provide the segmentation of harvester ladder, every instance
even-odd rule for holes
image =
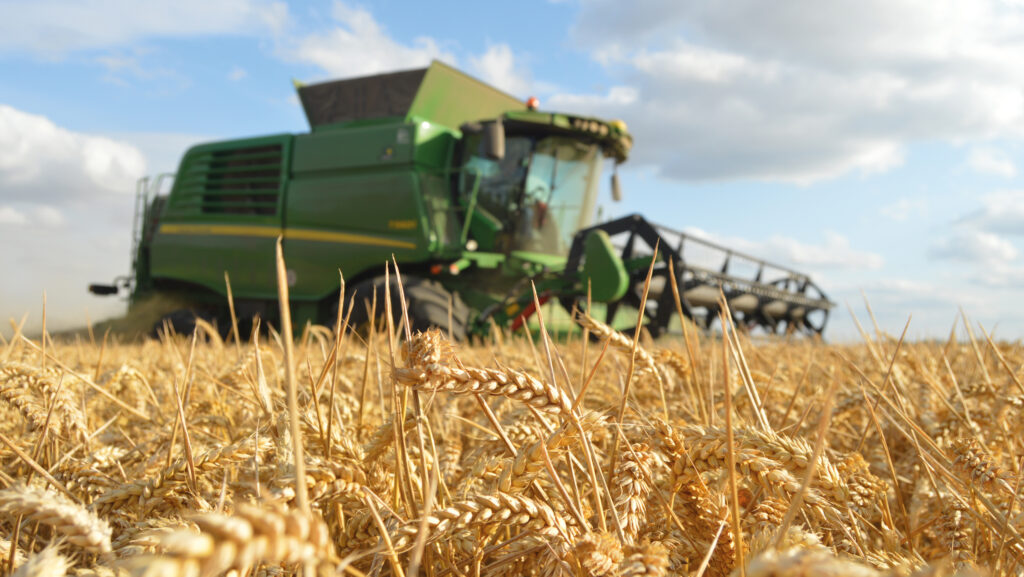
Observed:
[[[131,256],[132,269],[134,270],[137,262],[139,248],[146,230],[146,223],[153,200],[161,193],[165,182],[171,181],[175,177],[175,173],[162,173],[153,177],[147,176],[137,179],[135,201],[133,215],[133,222]]]
[[[148,205],[148,192],[150,177],[146,176],[139,179],[136,184],[136,190],[133,214],[132,244],[130,255],[133,271],[136,266],[139,246],[141,242],[146,209]]]

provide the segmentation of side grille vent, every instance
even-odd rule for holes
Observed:
[[[227,214],[272,216],[277,214],[282,178],[283,152],[281,144],[272,144],[252,147],[204,152],[189,158],[183,174],[179,175],[180,193],[176,208],[191,208],[205,214]]]

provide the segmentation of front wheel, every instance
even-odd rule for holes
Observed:
[[[450,292],[437,281],[413,277],[403,276],[404,293],[407,300],[410,329],[414,331],[423,331],[435,327],[450,335],[454,341],[465,341],[467,337],[467,328],[469,317],[469,309],[458,294]],[[359,283],[350,290],[346,299],[347,304],[355,294],[350,321],[350,325],[360,332],[369,326],[370,308],[375,292],[377,296],[375,319],[378,323],[385,318],[385,277],[377,277]],[[402,318],[402,310],[397,279],[391,277],[390,285],[392,317],[396,327]]]
[[[160,336],[171,329],[175,334],[189,336],[194,332],[197,326],[197,320],[202,320],[211,323],[215,319],[212,315],[189,308],[182,308],[170,312],[162,316],[159,320],[155,322],[149,335],[153,338],[160,338]]]

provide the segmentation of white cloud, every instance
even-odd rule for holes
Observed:
[[[984,264],[1007,263],[1018,258],[1019,252],[1012,242],[992,233],[975,230],[962,231],[933,243],[929,250],[929,256],[940,259],[945,259],[977,264]]]
[[[748,59],[739,55],[698,46],[683,42],[677,42],[671,51],[653,52],[639,51],[631,61],[637,69],[647,74],[665,73],[677,81],[692,81],[715,84],[732,80],[741,74],[761,76],[771,75],[773,69],[755,65]]]
[[[645,53],[631,60],[630,84],[621,85],[616,91],[627,98],[581,94],[556,96],[552,101],[580,106],[581,111],[604,117],[626,119],[635,138],[634,163],[658,167],[664,176],[690,180],[755,178],[806,184],[853,171],[869,174],[885,171],[904,162],[904,150],[902,141],[870,126],[884,127],[889,121],[878,118],[867,122],[842,112],[844,107],[859,106],[858,101],[875,98],[879,83],[825,78],[782,67],[772,74],[739,72],[743,67],[724,73],[721,67],[694,65],[681,72],[673,67],[674,55]],[[643,58],[643,69],[636,62]]]
[[[124,302],[118,299],[102,299],[88,295],[87,287],[90,282],[106,282],[129,271],[129,251],[132,201],[127,197],[104,196],[76,206],[72,217],[49,225],[37,219],[48,218],[47,210],[25,215],[34,221],[21,226],[0,226],[0,243],[15,250],[0,251],[0,270],[16,271],[17,282],[0,283],[0,319],[19,318],[26,312],[30,313],[27,330],[38,331],[43,290],[47,293],[48,327],[57,330],[84,326],[87,315],[94,321],[124,312]]]
[[[992,288],[1007,288],[1013,290],[1015,295],[1019,296],[1019,287],[1024,285],[1024,267],[1019,264],[997,263],[992,266],[985,269],[979,270],[973,275],[972,281],[976,284]]]
[[[982,208],[969,214],[958,221],[960,225],[996,233],[1015,235],[1024,235],[1024,191],[1002,191],[984,195],[981,199]]]
[[[171,172],[175,172],[182,157],[186,150],[194,145],[206,142],[225,139],[226,135],[207,134],[128,132],[126,133],[109,133],[102,136],[131,146],[139,151],[145,159],[146,173],[152,175]]]
[[[27,224],[29,221],[25,214],[15,208],[8,206],[0,206],[0,224],[17,225]]]
[[[1012,305],[1020,296],[1011,286],[981,283],[976,279],[966,278],[962,270],[925,278],[901,276],[889,276],[845,282],[829,290],[829,297],[841,306],[833,311],[827,336],[834,340],[857,340],[857,330],[852,320],[846,313],[847,304],[858,317],[863,327],[872,332],[873,321],[863,304],[867,302],[880,325],[881,330],[898,338],[909,318],[908,340],[912,341],[920,339],[946,338],[955,323],[959,327],[961,310],[968,314],[972,323],[980,323],[990,328],[998,324],[1003,338],[1017,338],[1024,326],[1024,316]],[[1024,268],[1018,272],[1018,279],[1024,280]]]
[[[487,50],[481,55],[469,58],[469,71],[484,81],[515,96],[525,98],[530,92],[533,87],[532,79],[529,72],[517,58],[508,44],[496,44],[488,46]]]
[[[105,70],[103,81],[120,86],[145,85],[154,92],[160,94],[168,94],[182,91],[189,86],[190,80],[181,73],[160,63],[153,50],[136,46],[126,50],[114,50],[93,59]]]
[[[981,208],[954,222],[950,234],[933,242],[928,251],[929,257],[963,263],[956,276],[973,284],[994,289],[1008,288],[1016,290],[1024,281],[1024,266],[1020,261],[1021,250],[1011,237],[1024,235],[1024,191],[1000,191],[980,197]],[[1001,302],[1013,303],[1007,306],[1008,310],[1016,306],[1017,295]]]
[[[968,166],[976,172],[984,174],[990,174],[998,176],[1011,177],[1016,176],[1016,167],[1012,160],[1002,151],[997,149],[982,147],[972,149],[968,158]]]
[[[974,310],[987,309],[985,299],[976,293],[964,291],[961,287],[926,281],[901,278],[880,278],[861,284],[856,291],[858,297],[862,291],[872,306],[881,305],[905,315],[937,308],[955,313],[956,307],[965,306]],[[917,322],[932,320],[919,318]]]
[[[243,68],[236,65],[228,72],[227,78],[232,81],[239,81],[244,79],[248,76],[248,72]]]
[[[157,170],[173,170],[186,147],[203,137],[173,134],[124,134],[109,136],[82,134],[63,128],[47,118],[0,105],[0,190],[4,191],[0,212],[0,245],[10,248],[0,252],[0,270],[17,272],[17,282],[0,283],[0,320],[30,312],[29,330],[38,330],[41,296],[44,290],[48,293],[48,323],[53,329],[84,325],[87,310],[93,320],[124,312],[124,302],[117,299],[102,299],[88,295],[85,289],[90,282],[106,282],[129,272],[129,251],[135,181],[149,166]]]
[[[1024,40],[1016,32],[1024,21],[1024,11],[995,0],[974,1],[968,6],[954,0],[839,0],[827,3],[701,2],[584,0],[572,37],[603,65],[617,84],[633,88],[638,98],[625,103],[592,98],[589,112],[627,120],[636,138],[634,161],[658,167],[665,176],[688,180],[753,178],[808,183],[853,172],[870,173],[888,170],[903,163],[905,146],[914,142],[1024,137],[1024,70],[1015,64],[1024,58]],[[978,160],[985,168],[1006,173],[1010,165],[996,155]],[[583,102],[587,95],[575,95],[570,99]]]
[[[583,109],[599,109],[619,107],[627,107],[637,103],[639,96],[638,90],[630,86],[622,86],[611,87],[605,95],[581,94],[571,94],[563,93],[554,95],[551,99],[551,104],[557,108],[566,110]]]
[[[882,207],[878,210],[882,216],[897,222],[906,222],[911,216],[918,215],[922,215],[927,212],[928,204],[925,199],[917,198],[901,198],[893,203]]]
[[[908,294],[912,296],[920,296],[934,292],[935,288],[932,284],[925,282],[913,280],[896,278],[882,278],[869,283],[864,289],[867,290]]]
[[[829,268],[845,270],[871,270],[880,269],[884,264],[884,258],[877,254],[854,249],[846,237],[834,231],[826,231],[824,243],[805,243],[790,237],[775,235],[763,241],[753,241],[749,239],[716,235],[694,227],[686,227],[683,232],[729,248],[784,265],[804,266],[817,270]]]
[[[132,192],[135,180],[145,172],[145,159],[138,149],[126,143],[103,137],[78,133],[59,127],[45,117],[28,113],[0,104],[0,185],[8,200],[34,201],[70,198],[99,191],[110,192]]]
[[[0,206],[0,224],[5,224],[26,227],[34,227],[55,228],[60,227],[66,223],[63,213],[54,206],[44,204],[24,203],[19,202],[9,206]]]
[[[835,268],[859,270],[864,269],[880,269],[884,263],[883,257],[877,254],[854,249],[846,237],[834,231],[825,231],[825,244],[804,244],[791,238],[776,236],[770,237],[766,248],[774,253],[785,255],[787,259],[797,264],[808,265],[818,268]]]
[[[421,36],[406,42],[395,40],[369,10],[336,0],[332,9],[334,24],[330,29],[283,41],[282,54],[285,58],[312,64],[322,69],[330,78],[346,78],[425,67],[436,59],[457,67],[460,58],[440,41],[430,36]],[[517,97],[554,92],[556,86],[535,80],[522,54],[518,54],[506,43],[489,44],[482,54],[461,54],[466,62],[466,70],[483,81]]]
[[[71,52],[120,46],[150,37],[177,37],[221,34],[260,35],[281,30],[288,20],[288,9],[284,2],[265,0],[151,0],[142,5],[133,0],[34,0],[30,2],[1,0],[0,11],[5,16],[0,21],[0,52],[24,52],[46,57],[61,57]]]
[[[324,33],[313,33],[298,40],[286,51],[289,58],[311,63],[321,68],[332,77],[353,77],[427,66],[434,59],[455,62],[454,56],[441,48],[438,42],[432,38],[424,36],[414,39],[411,44],[403,44],[394,40],[367,10],[336,1],[333,6],[332,15],[338,26]]]
[[[843,72],[871,67],[881,59],[890,59],[892,65],[911,65],[926,61],[958,64],[969,61],[990,66],[1000,55],[993,47],[1005,42],[1016,41],[1016,32],[1022,18],[1018,9],[998,0],[973,2],[968,6],[955,0],[840,0],[810,5],[794,2],[767,4],[754,0],[736,0],[726,3],[680,3],[669,0],[647,0],[628,4],[609,0],[587,0],[574,29],[574,37],[585,45],[622,45],[663,42],[678,37],[683,30],[687,36],[708,44],[726,45],[745,53],[759,53],[770,59],[777,59],[815,66],[831,66]],[[1013,63],[996,63],[1006,69]]]
[[[52,206],[44,205],[39,205],[34,208],[34,220],[40,224],[47,227],[60,227],[66,223],[65,217],[60,210]]]

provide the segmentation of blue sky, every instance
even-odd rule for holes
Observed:
[[[37,0],[29,3],[0,0],[0,243],[0,318],[30,313],[29,326],[38,326],[43,289],[47,291],[50,323],[64,327],[118,313],[122,304],[86,295],[85,285],[127,273],[133,181],[144,174],[173,170],[185,147],[200,141],[307,129],[290,80],[314,81],[422,66],[437,57],[521,97],[539,96],[543,108],[625,119],[636,137],[634,155],[621,172],[627,199],[618,205],[601,196],[605,216],[641,212],[656,222],[692,232],[809,273],[839,305],[828,333],[836,341],[856,335],[846,302],[865,320],[862,292],[870,301],[884,330],[898,334],[912,313],[911,335],[918,338],[947,336],[959,309],[1003,339],[1023,337],[1024,195],[1020,173],[1024,125],[1024,7],[1006,0],[874,0],[817,2],[737,0],[702,2],[577,0],[507,3],[412,2],[283,2],[263,0]]]

